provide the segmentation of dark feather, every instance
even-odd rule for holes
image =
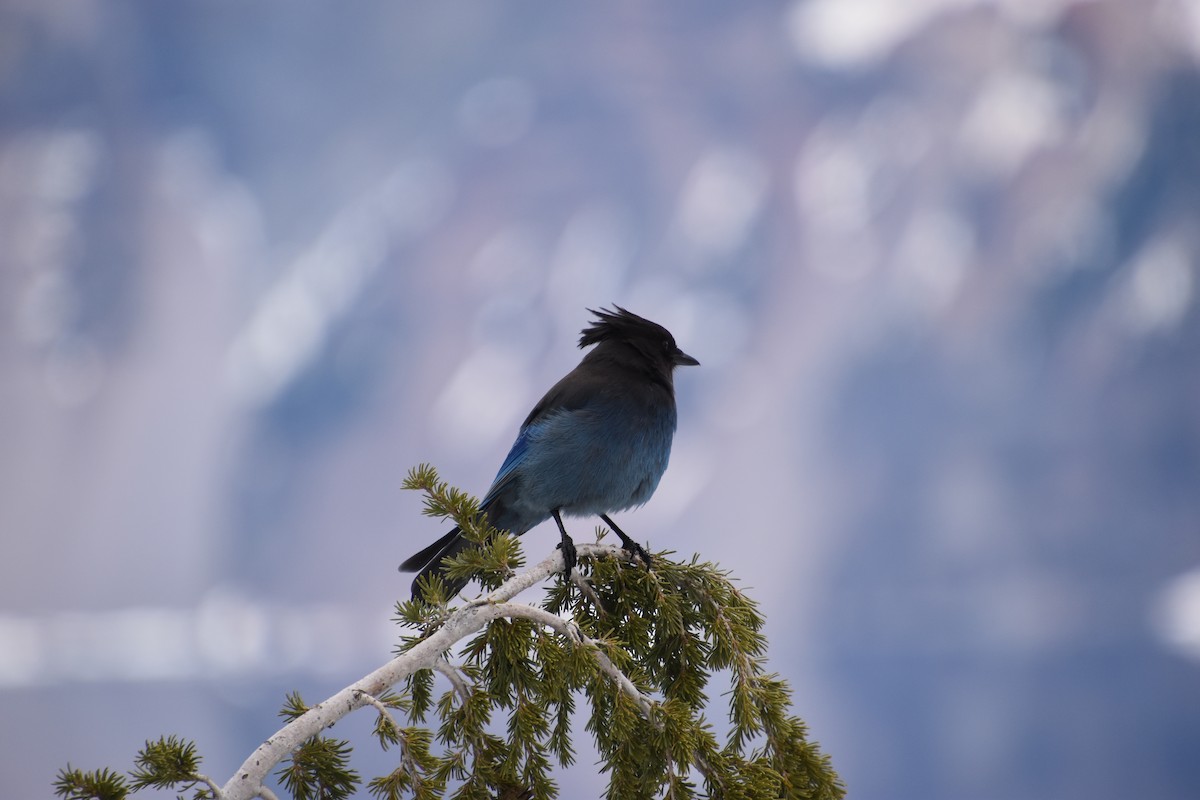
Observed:
[[[619,306],[614,305],[615,311],[604,309],[597,310],[587,309],[598,318],[592,325],[582,330],[579,344],[581,348],[607,341],[619,339],[626,340],[643,339],[675,342],[670,333],[660,325],[630,312]]]
[[[409,572],[419,570],[434,561],[459,535],[460,529],[456,527],[433,543],[407,559],[400,565],[399,570],[403,572]]]

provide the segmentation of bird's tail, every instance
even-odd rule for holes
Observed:
[[[404,561],[398,569],[402,572],[419,571],[412,585],[412,595],[414,599],[420,599],[418,585],[422,577],[432,574],[439,574],[445,583],[448,597],[453,597],[465,587],[467,580],[450,580],[444,573],[442,563],[445,558],[456,555],[469,546],[469,542],[462,536],[459,528],[455,527],[436,541]]]

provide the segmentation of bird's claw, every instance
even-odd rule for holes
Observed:
[[[564,538],[557,547],[563,551],[564,568],[563,572],[565,576],[569,577],[577,564],[577,550],[572,540],[568,538]]]
[[[622,548],[631,555],[632,558],[640,559],[649,570],[652,564],[652,559],[650,555],[641,545],[631,540],[627,543],[623,543]]]

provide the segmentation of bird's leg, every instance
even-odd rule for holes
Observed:
[[[562,548],[565,567],[564,574],[569,578],[577,562],[577,555],[576,548],[571,538],[568,534],[562,520],[558,509],[554,509],[551,513],[559,528],[561,535],[561,544],[557,547]]]
[[[651,564],[651,557],[640,545],[628,536],[605,514],[601,514],[600,517],[621,540],[623,548],[642,560],[649,569]]]

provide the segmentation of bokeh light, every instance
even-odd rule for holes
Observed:
[[[579,358],[575,343],[590,309],[616,303],[663,323],[703,366],[678,374],[680,425],[670,467],[651,503],[619,520],[637,540],[720,563],[747,586],[768,617],[772,664],[795,688],[796,707],[857,798],[1195,798],[1200,786],[1200,362],[1200,4],[1192,0],[796,0],[787,3],[530,5],[466,1],[435,4],[18,0],[0,9],[0,798],[46,796],[59,766],[123,766],[145,739],[175,732],[196,739],[209,773],[223,778],[278,724],[274,713],[288,690],[319,700],[387,659],[396,636],[391,604],[408,590],[395,565],[441,532],[398,487],[410,466],[431,461],[455,486],[483,492],[529,408]],[[585,756],[559,777],[564,797],[600,796],[604,779]],[[525,537],[529,555],[550,551],[558,535],[548,528]],[[390,768],[364,739],[359,772]]]

